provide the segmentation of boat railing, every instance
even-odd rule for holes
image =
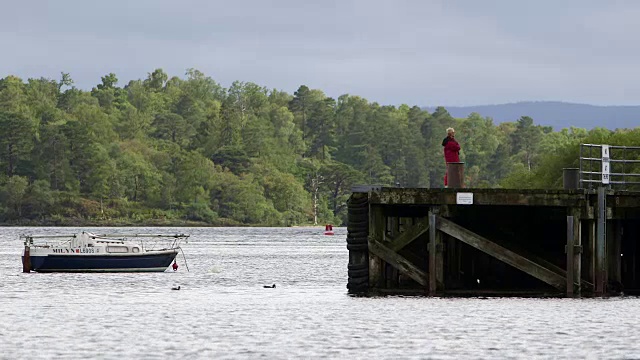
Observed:
[[[86,233],[89,237],[94,238],[122,238],[143,237],[147,237],[151,238],[155,237],[160,238],[164,237],[167,238],[187,238],[191,236],[187,234],[96,234]],[[33,239],[38,238],[73,238],[78,237],[77,232],[72,234],[60,235],[21,235],[20,238],[29,238]]]
[[[99,242],[108,243],[122,243],[130,238],[139,238],[139,245],[144,248],[144,238],[151,238],[159,240],[163,238],[168,239],[173,239],[169,249],[179,248],[179,242],[184,239],[187,239],[191,236],[187,234],[117,234],[100,234],[84,233],[90,238]],[[61,235],[21,235],[20,238],[24,239],[25,245],[40,247],[50,247],[54,245],[61,245],[69,242],[73,239],[78,237],[78,234],[74,233],[75,234]],[[66,241],[55,244],[47,242],[36,244],[34,244],[34,239],[69,239]],[[157,240],[152,247],[151,250],[156,246]],[[163,248],[161,250],[165,250],[168,248]]]
[[[141,239],[139,243],[141,247],[142,247],[149,251],[158,251],[179,248],[179,242],[184,239],[187,239],[191,236],[187,234],[96,234],[90,236],[95,239],[100,239],[100,241],[113,241],[115,240],[109,238],[120,238],[116,241],[124,241],[130,238],[139,238]],[[154,241],[150,247],[145,245],[145,241],[141,240],[146,238],[155,239],[157,240],[162,239],[173,239],[173,240],[170,246],[159,249],[155,249],[156,244],[157,246],[158,241]]]
[[[21,235],[20,238],[30,239],[34,239],[57,238],[73,238],[77,237],[77,234],[71,234],[69,235]]]
[[[24,240],[24,245],[36,247],[48,248],[54,246],[58,246],[70,243],[72,239],[76,237],[75,235],[21,235],[20,238]],[[34,243],[34,239],[68,239],[65,241],[59,241],[55,242],[49,241],[45,241],[37,243]]]
[[[155,237],[160,238],[187,238],[191,236],[187,234],[91,234],[90,237],[98,237],[111,238],[116,237],[123,238],[142,237],[151,238]]]

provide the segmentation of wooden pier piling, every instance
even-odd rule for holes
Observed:
[[[640,291],[640,278],[637,274],[640,249],[635,243],[635,238],[640,232],[640,193],[615,191],[603,189],[599,191],[579,189],[551,190],[471,189],[456,188],[441,189],[365,187],[355,189],[349,201],[348,247],[349,252],[349,293],[366,294],[417,294],[433,296],[494,294],[499,295],[536,295],[579,296],[602,295]]]

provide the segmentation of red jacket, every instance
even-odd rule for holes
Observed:
[[[460,146],[458,142],[453,138],[447,137],[443,140],[442,144],[444,148],[444,155],[446,163],[453,162],[460,162],[459,156]]]

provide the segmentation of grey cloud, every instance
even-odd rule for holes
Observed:
[[[635,20],[640,13],[640,6],[631,3],[584,1],[557,2],[548,0],[533,2],[493,1],[366,1],[362,0],[309,2],[293,1],[187,1],[149,0],[97,2],[74,0],[55,2],[0,2],[4,15],[0,27],[0,45],[4,54],[0,66],[0,76],[14,74],[23,77],[58,77],[61,71],[70,72],[79,88],[92,88],[105,73],[115,72],[123,85],[131,79],[144,78],[148,72],[160,66],[171,75],[182,76],[186,68],[195,67],[227,87],[235,80],[250,81],[272,88],[293,92],[302,84],[321,89],[331,96],[350,93],[385,104],[460,105],[530,100],[559,100],[606,104],[635,104],[640,94],[640,75],[633,68],[640,55],[633,45],[640,26]]]

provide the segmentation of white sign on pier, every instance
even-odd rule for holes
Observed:
[[[456,196],[456,204],[461,205],[472,205],[473,203],[473,193],[457,193]]]
[[[602,145],[602,167],[601,171],[602,177],[602,184],[605,185],[610,183],[610,150],[609,145]]]

